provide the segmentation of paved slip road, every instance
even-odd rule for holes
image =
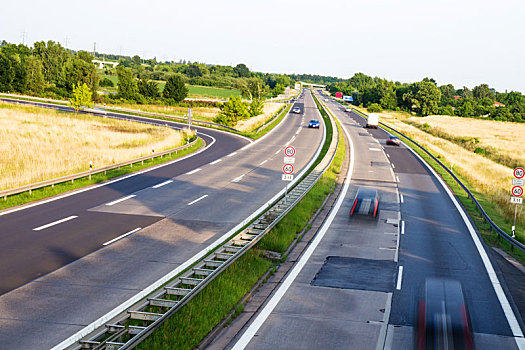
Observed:
[[[319,114],[311,97],[307,93],[305,99],[297,102],[305,112],[300,115],[290,114],[274,132],[246,149],[246,139],[213,130],[197,127],[200,137],[207,138],[208,144],[214,138],[217,142],[201,154],[123,180],[43,204],[1,215],[0,238],[0,283],[2,294],[0,298],[0,348],[19,349],[47,349],[59,343],[131,297],[193,256],[237,225],[285,186],[281,180],[284,146],[291,143],[297,150],[294,172],[299,173],[312,157],[320,144],[323,130],[307,129],[307,121]],[[138,228],[142,229],[106,247],[102,244]],[[77,216],[69,220],[47,227],[58,220]]]
[[[442,277],[460,280],[465,290],[477,349],[516,349],[517,345],[482,261],[464,222],[443,188],[422,163],[406,148],[386,145],[387,135],[383,130],[365,130],[363,118],[353,113],[347,113],[337,102],[325,101],[330,109],[336,114],[353,141],[355,164],[348,191],[334,219],[317,247],[282,298],[273,296],[245,329],[230,344],[228,348],[243,349],[407,349],[413,348],[414,302],[427,277]],[[381,199],[379,219],[349,218],[350,205],[358,186],[378,188]]]

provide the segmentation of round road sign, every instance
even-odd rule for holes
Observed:
[[[515,178],[521,179],[522,178],[525,176],[525,172],[523,168],[522,167],[519,167],[515,168],[513,173]]]
[[[292,174],[294,170],[293,165],[291,164],[285,164],[283,167],[283,172],[286,174]]]
[[[289,157],[293,157],[295,155],[296,151],[294,147],[292,146],[287,146],[284,150],[284,152],[285,156]]]
[[[514,186],[512,189],[512,195],[516,197],[519,197],[523,195],[523,188],[520,186]]]

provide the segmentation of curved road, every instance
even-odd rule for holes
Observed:
[[[228,232],[285,187],[281,179],[284,146],[290,144],[297,149],[295,169],[298,174],[313,156],[322,139],[322,129],[307,129],[307,122],[319,114],[309,94],[304,99],[297,102],[302,114],[290,114],[271,134],[250,145],[245,139],[212,129],[198,128],[199,132],[213,136],[217,141],[211,148],[195,156],[157,168],[147,172],[43,204],[1,214],[0,238],[3,243],[0,248],[0,273],[3,294],[0,298],[0,345],[12,349],[48,349],[85,327],[179,266]],[[112,242],[115,238],[128,234],[125,238]]]

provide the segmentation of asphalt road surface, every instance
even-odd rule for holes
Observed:
[[[441,185],[425,166],[405,146],[386,146],[387,132],[362,128],[365,120],[356,114],[347,112],[337,103],[326,100],[327,105],[337,115],[353,141],[355,164],[348,192],[326,233],[295,279],[285,280],[284,285],[293,281],[284,294],[278,290],[246,329],[234,339],[229,348],[242,349],[406,349],[413,348],[414,306],[427,277],[440,277],[459,280],[463,285],[470,314],[477,349],[517,349],[516,341],[482,260],[464,221]],[[375,220],[366,218],[349,218],[350,206],[358,187],[377,188],[381,198],[379,219]],[[492,251],[484,247],[489,257]]]
[[[321,142],[323,129],[307,129],[307,121],[320,117],[311,96],[307,93],[305,98],[297,102],[303,113],[288,115],[279,127],[266,137],[248,147],[245,139],[215,130],[197,128],[199,135],[211,143],[213,137],[216,141],[209,149],[195,156],[113,183],[25,209],[1,214],[0,238],[3,243],[0,247],[0,333],[0,348],[19,349],[47,349],[59,343],[128,299],[193,256],[237,225],[283,188],[285,184],[281,180],[284,146],[291,143],[296,149],[295,173],[299,173],[313,156]],[[113,243],[111,241],[128,233],[126,237]]]

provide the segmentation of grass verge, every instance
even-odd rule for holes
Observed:
[[[330,167],[304,198],[258,244],[231,265],[169,319],[136,348],[141,349],[194,349],[201,341],[239,302],[268,270],[276,266],[277,262],[264,258],[263,249],[271,245],[282,251],[295,239],[296,234],[306,227],[311,216],[322,204],[326,195],[332,191],[337,175],[340,171],[346,152],[344,138],[341,131],[336,155]],[[331,137],[327,137],[325,141],[326,149],[330,145]],[[262,243],[270,235],[274,236]],[[288,232],[293,232],[293,236]]]
[[[429,155],[400,134],[389,129],[389,132],[396,135],[424,159],[441,177],[444,180],[465,209],[485,242],[491,246],[501,248],[517,259],[521,264],[525,264],[525,253],[518,249],[514,249],[512,245],[502,238],[494,231],[491,228],[490,224],[486,222],[476,206],[447,171],[446,171],[433,159]],[[455,174],[460,180],[474,195],[485,211],[494,222],[502,229],[506,232],[511,232],[512,221],[500,214],[498,204],[491,200],[489,196],[481,192],[473,190],[474,186],[460,173],[455,170]],[[450,168],[450,163],[440,155],[432,152],[430,153],[442,162],[446,167]],[[524,243],[524,236],[522,231],[516,231],[516,237],[520,242]]]
[[[0,199],[0,210],[24,204],[57,195],[83,187],[99,183],[124,175],[141,170],[146,168],[173,160],[189,154],[197,150],[204,145],[202,139],[198,139],[195,145],[171,155],[167,155],[163,157],[157,157],[153,159],[145,160],[143,165],[141,161],[128,166],[106,171],[106,174],[102,173],[92,175],[91,180],[87,176],[76,180],[72,183],[69,181],[52,186],[48,186],[33,190],[31,196],[28,191],[7,197],[7,200]]]

